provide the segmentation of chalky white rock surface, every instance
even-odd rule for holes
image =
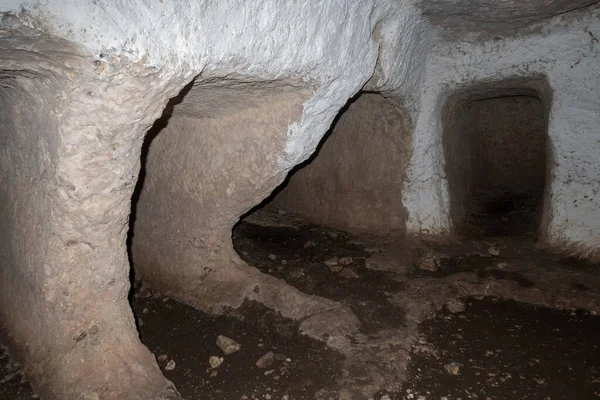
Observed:
[[[228,267],[235,271],[242,298],[252,292],[248,276],[263,283],[263,300],[290,293],[305,302],[301,305],[286,303],[286,314],[297,319],[326,308],[332,315],[303,319],[302,332],[323,336],[332,332],[325,324],[336,318],[337,339],[358,329],[359,322],[350,310],[326,299],[304,295],[249,268],[233,254],[229,231],[239,217],[274,189],[293,166],[310,156],[343,105],[362,88],[379,92],[404,105],[413,119],[414,131],[411,164],[401,199],[409,213],[408,231],[442,233],[450,230],[448,190],[442,147],[441,110],[450,93],[472,82],[544,74],[553,90],[548,130],[552,151],[544,223],[546,241],[588,255],[600,247],[600,137],[599,11],[589,8],[548,19],[549,13],[566,11],[589,2],[519,2],[478,1],[478,6],[492,10],[492,21],[509,26],[515,14],[520,22],[544,20],[543,25],[516,32],[509,29],[499,36],[477,34],[472,15],[464,14],[470,30],[454,32],[443,17],[468,2],[438,1],[434,13],[422,15],[424,1],[338,0],[319,3],[271,0],[260,1],[88,0],[4,0],[0,5],[0,201],[0,219],[4,223],[0,241],[0,323],[10,331],[11,346],[26,365],[42,397],[61,399],[102,397],[109,399],[179,399],[174,386],[163,377],[153,356],[139,341],[127,297],[130,284],[126,244],[131,198],[138,175],[143,137],[171,99],[196,78],[197,102],[187,101],[196,111],[180,107],[183,128],[198,127],[194,120],[211,119],[218,133],[247,120],[231,118],[236,123],[224,123],[219,117],[243,108],[247,114],[287,90],[296,93],[277,105],[288,113],[262,114],[267,121],[249,130],[274,134],[271,143],[265,135],[243,136],[244,128],[225,134],[242,135],[252,149],[259,148],[269,156],[249,164],[236,186],[216,187],[227,202],[196,189],[192,180],[172,181],[176,200],[189,204],[205,203],[219,218],[202,225],[189,223],[183,233],[192,239],[174,250],[184,259],[211,260],[212,273]],[[228,182],[212,158],[205,175],[185,172],[217,182]],[[197,279],[181,300],[203,306],[193,294],[204,290]],[[238,89],[250,86],[252,95],[232,104]],[[174,158],[163,169],[186,163],[168,143]],[[253,155],[249,152],[230,143],[234,155]],[[209,102],[203,96],[207,87],[215,89]],[[190,151],[185,138],[179,148]],[[226,153],[230,147],[214,148]]]
[[[403,201],[409,212],[408,231],[439,233],[450,231],[448,186],[445,176],[442,143],[443,129],[440,116],[445,101],[452,92],[473,82],[540,75],[546,76],[552,89],[548,132],[551,149],[545,210],[545,234],[549,243],[569,247],[584,254],[598,248],[600,237],[600,165],[597,160],[600,153],[600,114],[593,110],[600,110],[600,43],[600,23],[598,9],[579,12],[554,18],[545,25],[530,30],[522,35],[499,37],[481,42],[457,41],[440,41],[429,55],[420,98],[419,114],[415,124],[412,161],[405,187]]]

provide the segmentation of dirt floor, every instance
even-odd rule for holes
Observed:
[[[459,399],[600,399],[600,320],[586,312],[559,311],[495,298],[468,298],[465,313],[455,314],[445,310],[435,318],[421,325],[420,334],[407,375],[401,399]]]
[[[11,360],[6,348],[0,346],[0,399],[7,400],[17,400],[38,399],[23,373],[19,364]]]
[[[298,334],[298,322],[288,320],[258,304],[249,303],[222,316],[209,315],[138,287],[132,301],[142,340],[156,356],[167,378],[174,382],[185,399],[378,399],[454,400],[461,399],[555,399],[583,400],[600,398],[600,306],[600,266],[551,254],[537,247],[531,232],[471,239],[429,241],[422,238],[381,237],[370,235],[354,235],[308,224],[283,213],[272,212],[250,216],[233,231],[236,249],[248,264],[284,280],[304,292],[330,298],[350,306],[362,322],[362,331],[351,338],[352,345],[341,353],[327,348],[321,343]],[[0,357],[0,399],[34,399],[33,391],[4,352]],[[241,343],[241,350],[225,356],[215,343],[219,334]],[[255,363],[266,354],[270,355],[260,369]],[[497,217],[497,223],[509,222]]]

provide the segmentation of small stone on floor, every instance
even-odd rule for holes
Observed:
[[[446,302],[445,306],[448,311],[452,313],[460,313],[465,311],[465,302],[460,299],[451,299]]]
[[[166,364],[165,369],[165,370],[170,371],[174,370],[176,366],[176,362],[173,360],[171,360]]]
[[[209,359],[209,363],[211,367],[211,368],[215,369],[219,367],[223,362],[223,357],[211,356]]]
[[[222,351],[225,355],[229,355],[234,353],[240,350],[241,349],[241,345],[237,342],[225,336],[221,335],[220,334],[217,338],[216,344]]]
[[[260,358],[256,361],[256,366],[261,369],[265,369],[269,367],[273,363],[274,359],[274,353],[271,351],[269,351]]]
[[[418,265],[419,269],[427,271],[434,272],[438,270],[440,264],[440,260],[439,256],[431,252],[427,252],[421,256],[420,260]]]
[[[459,375],[460,373],[460,368],[459,364],[455,362],[451,362],[451,363],[445,365],[444,367],[447,372],[452,375]]]

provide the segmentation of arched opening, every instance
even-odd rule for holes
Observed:
[[[279,341],[278,351],[302,361],[301,369],[315,363],[313,383],[299,382],[296,391],[317,390],[324,376],[329,383],[337,379],[337,369],[329,372],[321,367],[340,358],[307,339],[295,340],[298,330],[311,338],[318,338],[336,348],[347,345],[348,335],[356,333],[361,323],[346,301],[349,292],[348,285],[364,285],[368,282],[343,278],[359,261],[336,276],[347,281],[333,293],[314,289],[286,278],[295,265],[290,257],[289,269],[279,271],[257,260],[266,260],[285,267],[285,259],[270,260],[256,241],[245,247],[239,237],[246,234],[244,221],[231,234],[234,224],[284,180],[284,173],[277,173],[277,160],[284,146],[288,127],[299,115],[307,91],[280,84],[265,84],[223,80],[206,82],[198,78],[170,101],[163,115],[149,131],[142,157],[143,167],[132,206],[130,250],[137,285],[133,300],[142,341],[153,351],[167,378],[173,380],[184,397],[194,395],[197,390],[224,390],[224,396],[236,396],[264,372],[259,369],[246,372],[248,363],[254,364],[269,348],[258,347]],[[277,207],[313,223],[339,229],[380,232],[404,232],[405,213],[400,200],[411,137],[410,127],[403,108],[376,93],[364,93],[354,99],[343,109],[314,156],[278,189],[274,195],[248,215],[248,219]],[[214,343],[192,343],[189,336],[171,340],[165,326],[180,330],[184,320],[192,317],[200,322],[190,324],[196,333],[208,338],[223,334],[243,343],[243,377],[238,376],[239,388],[220,389],[217,383],[182,373],[186,369],[195,370],[199,360],[205,361],[214,354]],[[233,356],[218,372],[229,380],[238,363]],[[155,300],[150,294],[173,298],[201,310],[192,310],[168,301]],[[305,357],[304,348],[319,348],[319,357],[313,361]],[[273,386],[294,387],[288,378],[283,378]],[[321,265],[322,247],[317,247],[317,265]],[[274,363],[291,369],[284,359]],[[175,371],[170,370],[171,359],[178,364]],[[182,347],[194,346],[194,351],[182,351]],[[276,239],[268,229],[261,233]],[[387,320],[399,321],[401,315]],[[250,328],[246,321],[255,321]]]
[[[278,158],[283,151],[289,124],[300,118],[308,90],[276,82],[249,82],[238,79],[196,79],[171,100],[162,116],[151,129],[144,147],[142,177],[134,197],[130,252],[136,277],[163,294],[175,297],[199,308],[219,312],[228,307],[237,307],[251,294],[260,297],[254,288],[263,277],[246,266],[232,249],[231,229],[241,215],[263,199],[284,177],[284,171],[278,167]]]
[[[179,367],[174,376],[168,363],[174,359],[162,359],[161,354],[167,345],[164,332],[159,329],[148,329],[144,321],[152,320],[143,310],[156,309],[156,304],[150,304],[151,296],[174,299],[193,307],[207,319],[214,319],[214,315],[235,313],[243,318],[257,319],[268,313],[291,322],[293,335],[301,333],[311,338],[330,343],[347,341],[346,335],[357,331],[360,323],[348,306],[326,298],[306,293],[242,260],[233,248],[232,229],[241,216],[269,195],[284,179],[286,171],[280,164],[280,157],[284,154],[290,125],[302,118],[304,104],[311,95],[311,90],[281,82],[244,81],[238,78],[207,79],[199,76],[169,102],[162,116],[149,131],[142,156],[143,166],[139,184],[133,199],[130,239],[130,252],[135,278],[139,282],[133,296],[134,309],[138,306],[137,320],[142,340],[155,354],[167,377],[176,383],[184,397],[195,396],[196,385],[204,383],[200,378],[183,375],[179,372],[188,366],[197,368],[197,358],[212,350],[214,343],[203,343],[193,352],[176,356]],[[261,348],[243,353],[258,358]],[[230,330],[229,334],[241,341],[239,332]],[[228,333],[210,331],[206,335],[215,336]],[[178,310],[185,314],[189,309],[180,304]],[[250,347],[250,340],[244,340],[244,346]],[[181,314],[167,312],[174,318]]]
[[[484,83],[460,89],[449,97],[444,108],[443,117],[444,134],[443,141],[450,200],[450,209],[452,221],[457,232],[478,236],[502,236],[526,234],[534,234],[540,226],[543,210],[547,174],[548,154],[547,126],[550,97],[549,87],[543,78],[517,79],[491,83]]]
[[[377,233],[404,233],[407,215],[401,201],[402,188],[409,159],[412,136],[410,119],[400,103],[386,98],[382,94],[371,92],[359,92],[341,111],[311,158],[293,170],[282,185],[262,204],[252,211],[258,213],[277,210],[299,216],[314,224],[350,231]]]

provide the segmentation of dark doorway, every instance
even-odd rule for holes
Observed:
[[[535,80],[527,82],[512,81],[499,83],[498,87],[488,84],[461,91],[448,99],[444,112],[444,142],[451,203],[451,214],[455,228],[461,233],[483,236],[503,236],[535,233],[540,223],[543,207],[547,170],[547,91],[541,83]]]

